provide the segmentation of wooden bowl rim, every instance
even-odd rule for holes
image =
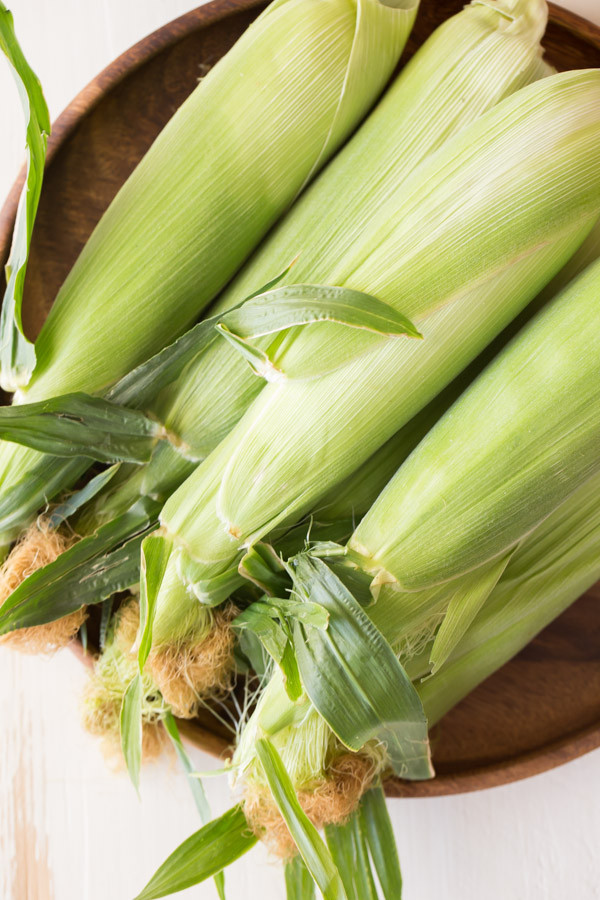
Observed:
[[[266,0],[213,0],[173,20],[145,37],[121,54],[84,87],[67,106],[52,125],[52,132],[48,142],[47,165],[49,165],[73,132],[101,100],[134,71],[160,53],[197,31],[242,12],[264,5]],[[460,794],[503,785],[542,773],[579,757],[600,747],[600,722],[569,733],[550,744],[502,760],[467,768],[463,771],[438,775],[432,781],[412,782],[393,779],[386,784],[386,794],[391,797],[428,797]],[[600,48],[600,28],[582,16],[549,2],[550,21]],[[0,211],[0,257],[9,245],[25,175],[23,166]],[[220,737],[193,727],[189,722],[179,721],[182,733],[194,745],[212,755],[223,758],[229,755],[229,744]],[[91,665],[91,654],[85,654],[79,644],[74,644],[73,651],[84,664]]]

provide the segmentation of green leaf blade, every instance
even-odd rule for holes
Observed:
[[[286,863],[284,871],[285,875],[286,895],[286,900],[314,900],[315,894],[315,884],[304,862],[300,856],[296,856],[291,860]]]
[[[287,377],[286,372],[279,367],[269,353],[254,343],[256,338],[279,333],[295,327],[303,327],[326,322],[365,331],[386,338],[410,337],[422,338],[421,334],[410,321],[392,306],[370,295],[343,287],[302,284],[277,288],[255,296],[221,316],[216,326],[217,331],[245,358],[255,373],[269,381],[276,381]],[[308,368],[293,377],[299,377],[318,374],[313,361]]]
[[[172,544],[161,535],[151,534],[144,538],[141,547],[140,609],[140,641],[138,651],[138,663],[140,672],[142,672],[152,646],[153,630],[153,625],[158,594],[164,576],[171,551]]]
[[[435,638],[430,656],[431,674],[439,671],[463,636],[501,577],[515,551],[514,547],[509,553],[474,571],[465,577],[457,579],[456,589],[450,600],[448,609]]]
[[[206,825],[181,844],[166,860],[135,900],[156,900],[198,884],[216,875],[251,849],[257,843],[257,838],[250,830],[240,806],[236,806],[217,819]]]
[[[101,462],[120,462],[145,463],[149,461],[157,441],[166,435],[161,426],[138,411],[125,408],[97,397],[78,392],[55,397],[36,403],[0,407],[0,439],[17,443],[50,455],[69,458],[82,456]]]
[[[141,761],[142,757],[142,705],[143,685],[141,676],[139,672],[131,681],[127,688],[123,697],[120,716],[121,746],[129,775],[139,797]]]
[[[60,555],[56,560],[29,575],[7,599],[0,609],[0,634],[5,634],[15,629],[45,624],[77,610],[83,606],[100,603],[113,594],[132,586],[139,580],[141,544],[146,535],[156,527],[161,506],[157,502],[144,499],[138,502],[127,512],[103,526],[94,534],[82,539]]]
[[[35,366],[36,358],[34,346],[25,336],[22,323],[22,301],[30,244],[42,186],[48,137],[51,130],[49,114],[39,80],[29,65],[20,47],[16,36],[12,15],[0,1],[0,48],[10,63],[19,91],[27,124],[26,139],[27,173],[19,204],[12,245],[7,267],[7,285],[3,300],[0,318],[0,382],[3,390],[12,391],[27,384]]]
[[[386,745],[389,761],[397,775],[413,780],[427,779],[433,776],[426,719],[418,694],[390,646],[349,591],[323,561],[301,554],[293,562],[295,588],[301,597],[311,598],[329,612],[329,625],[326,631],[294,623],[294,646],[303,684],[313,704],[342,742],[353,751],[359,751],[370,739],[377,739]],[[368,677],[360,677],[368,671]]]
[[[383,790],[380,786],[366,792],[361,799],[360,812],[361,823],[383,894],[384,900],[401,900],[402,894],[402,877],[394,835]]]
[[[241,338],[248,339],[275,333],[293,327],[328,322],[369,331],[385,337],[405,337],[422,338],[421,334],[410,321],[389,304],[363,292],[335,286],[302,284],[277,288],[254,297],[220,317],[220,324]]]
[[[305,864],[326,900],[347,900],[341,878],[328,849],[316,830],[300,806],[293,785],[277,751],[271,742],[263,738],[256,741],[256,750],[267,779],[273,798],[299,850]]]

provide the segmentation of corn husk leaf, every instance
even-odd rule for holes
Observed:
[[[27,520],[33,508],[45,505],[51,498],[72,485],[86,472],[90,465],[90,461],[82,457],[73,458],[43,457],[33,466],[23,471],[21,477],[13,482],[4,490],[0,491],[0,520],[3,534],[18,531],[23,522]]]
[[[303,860],[300,856],[296,856],[286,863],[284,869],[286,892],[286,900],[314,900],[315,896],[315,884]]]
[[[119,462],[144,463],[149,461],[157,441],[166,437],[164,428],[137,410],[125,408],[100,398],[79,392],[60,396],[35,403],[0,407],[0,439],[15,442],[51,455],[62,457],[85,457],[101,462]]]
[[[2,304],[0,319],[0,384],[5,391],[13,391],[28,381],[36,362],[35,346],[26,338],[23,328],[21,311],[30,244],[43,180],[47,143],[51,130],[49,114],[39,80],[30,67],[20,47],[15,33],[13,17],[9,10],[0,1],[0,48],[10,63],[17,84],[27,123],[26,140],[26,178],[19,204],[10,255],[6,268],[7,285]]]
[[[328,825],[324,829],[326,841],[334,862],[340,874],[348,900],[359,900],[356,893],[354,879],[358,863],[354,839],[353,818],[343,825],[335,826]]]
[[[354,598],[330,569],[320,560],[301,555],[290,562],[296,595],[322,605],[329,614],[328,628],[324,630],[295,622],[293,631],[295,652],[304,687],[313,704],[340,740],[351,750],[358,751],[370,740],[377,739],[386,745],[390,764],[396,773],[408,779],[425,779],[433,776],[427,732],[427,723],[418,695],[393,651]],[[371,676],[366,680],[357,674],[368,670]]]
[[[188,783],[193,796],[196,807],[199,813],[202,824],[208,824],[211,816],[210,808],[202,782],[183,744],[176,721],[171,711],[167,709],[163,721],[164,727],[172,743],[179,761],[188,778]],[[215,886],[220,900],[226,900],[225,891],[225,875],[223,870],[214,876]]]
[[[266,604],[257,603],[251,605],[234,620],[233,627],[237,630],[249,630],[258,638],[265,649],[277,665],[281,665],[289,640],[287,633],[275,620]]]
[[[156,900],[200,883],[208,878],[217,874],[244,854],[254,846],[257,840],[250,830],[240,806],[235,806],[219,818],[205,826],[181,844],[161,866],[135,900]]]
[[[121,747],[129,776],[139,796],[140,776],[142,752],[142,708],[143,686],[141,673],[137,673],[129,684],[123,696],[120,718],[120,725]]]
[[[156,608],[156,590],[153,589],[153,585],[160,585],[164,576],[171,548],[169,543],[160,538],[150,535],[143,540],[141,549],[140,598],[140,616],[138,658],[139,671],[142,673],[152,646],[153,625]]]
[[[372,872],[364,831],[357,810],[345,825],[337,826],[326,826],[325,831],[327,843],[335,863],[340,872],[348,900],[379,900]]]
[[[52,511],[49,521],[52,528],[57,528],[75,514],[109,484],[120,468],[120,464],[116,463],[92,478],[79,490],[72,493]]]
[[[401,900],[402,892],[402,879],[396,844],[383,789],[379,786],[368,791],[362,796],[359,811],[361,823],[381,888],[385,900]]]
[[[126,406],[144,407],[153,401],[162,388],[177,380],[188,364],[220,339],[215,327],[222,318],[218,315],[206,318],[191,328],[180,337],[126,375],[106,393],[107,400]],[[292,262],[275,277],[239,304],[240,305],[270,291],[288,274],[295,262]]]
[[[600,468],[600,339],[596,327],[600,264],[598,260],[553,300],[505,348],[429,432],[361,522],[350,544],[383,571],[393,575],[404,590],[417,591],[465,574],[508,551]]]
[[[29,575],[10,596],[0,609],[0,635],[16,629],[44,624],[56,620],[87,605],[97,604],[113,594],[132,586],[139,580],[141,543],[147,534],[156,527],[160,504],[146,498],[134,505],[130,511],[102,527],[94,534],[79,541],[63,553],[53,562]]]
[[[185,749],[174,716],[168,709],[163,720],[164,726],[171,740],[180,763],[185,772],[188,777],[188,781],[202,824],[207,824],[210,820],[210,808],[201,779],[197,777],[196,769],[190,759]]]
[[[263,542],[259,542],[249,548],[240,561],[238,569],[242,577],[254,584],[267,594],[276,596],[285,592],[290,586],[289,578],[283,563],[271,545]]]
[[[392,306],[362,292],[339,287],[316,285],[297,285],[289,287],[281,287],[248,301],[222,316],[216,328],[249,363],[255,372],[268,380],[286,377],[270,355],[252,342],[255,338],[284,331],[295,326],[307,326],[318,323],[329,322],[389,337],[408,336],[415,338],[423,338],[421,334],[410,321]],[[307,360],[306,375],[314,376],[319,374],[318,361]]]
[[[441,668],[463,636],[503,574],[516,548],[489,564],[474,571],[469,579],[459,579],[448,586],[451,593],[446,613],[437,633],[431,650],[430,661],[432,674]]]
[[[272,796],[308,869],[319,888],[325,900],[347,900],[339,873],[325,844],[301,807],[291,780],[276,749],[270,741],[261,737],[256,743],[256,751],[267,779]]]
[[[107,639],[111,622],[114,603],[114,598],[111,596],[102,602],[101,616],[101,620],[99,628],[99,649],[102,654],[106,646]]]

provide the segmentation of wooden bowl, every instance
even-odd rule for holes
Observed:
[[[75,98],[55,124],[49,144],[48,167],[33,241],[24,308],[25,328],[34,337],[59,287],[104,209],[171,115],[193,89],[201,75],[216,62],[264,7],[262,0],[216,0],[166,25],[118,58]],[[441,721],[432,734],[437,777],[432,782],[408,783],[397,780],[388,783],[389,795],[431,796],[473,790],[509,782],[550,768],[600,746],[600,589],[598,585],[531,643],[523,652],[476,690]],[[553,6],[545,43],[548,59],[559,68],[600,67],[600,29],[573,14]],[[411,54],[443,19],[460,10],[465,0],[424,0],[407,52]],[[225,751],[230,738],[208,714],[202,721],[181,724],[185,734],[193,743],[217,755]],[[22,177],[13,188],[0,215],[0,261],[6,261]]]

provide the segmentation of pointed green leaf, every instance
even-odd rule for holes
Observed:
[[[49,520],[52,528],[57,528],[97,495],[112,479],[116,475],[120,468],[121,463],[116,463],[101,472],[92,478],[79,490],[72,493],[58,506],[53,510]]]
[[[388,337],[408,336],[421,339],[421,334],[409,320],[389,304],[365,293],[347,288],[324,285],[301,284],[281,287],[256,296],[224,314],[220,318],[220,324],[241,338],[254,338],[275,333],[296,326],[304,326],[321,322],[329,322],[373,332]]]
[[[360,816],[357,811],[352,817],[349,824],[353,832],[357,862],[354,877],[357,897],[361,900],[378,900],[377,892],[373,875],[371,870],[371,866],[365,834],[362,825]]]
[[[114,599],[112,596],[102,602],[102,606],[101,619],[99,631],[99,649],[101,653],[104,651],[112,615]]]
[[[124,406],[142,408],[152,402],[162,388],[176,380],[181,374],[186,366],[201,353],[208,349],[218,338],[215,327],[218,318],[209,318],[200,322],[171,344],[134,369],[124,377],[106,393],[106,399]]]
[[[85,457],[102,462],[119,462],[145,463],[149,461],[157,441],[167,435],[161,426],[139,412],[80,392],[63,395],[35,403],[0,407],[0,439],[17,443],[48,454],[61,457]]]
[[[144,539],[141,546],[140,603],[140,624],[139,628],[140,640],[138,651],[138,662],[140,674],[143,670],[152,646],[153,626],[157,598],[171,552],[172,542],[168,540],[162,535],[151,534]]]
[[[336,826],[332,825],[326,826],[324,830],[327,844],[335,864],[340,874],[348,900],[363,900],[357,896],[354,876],[358,863],[354,838],[353,823],[350,821],[344,824]]]
[[[27,122],[26,141],[27,169],[26,179],[20,199],[10,255],[6,268],[7,282],[0,317],[0,382],[4,390],[13,391],[27,384],[36,363],[35,349],[24,333],[21,314],[23,293],[31,239],[42,185],[48,136],[51,130],[48,111],[40,83],[24,56],[16,37],[12,15],[0,1],[0,48],[10,63],[18,88]]]
[[[371,739],[377,739],[386,745],[389,761],[397,775],[410,779],[425,779],[433,776],[426,719],[418,694],[390,646],[349,591],[323,561],[302,554],[290,561],[297,595],[322,605],[330,615],[327,631],[294,622],[294,647],[304,688],[316,708],[342,742],[351,750],[358,751]]]
[[[284,652],[282,659],[279,665],[284,677],[284,683],[286,692],[291,701],[295,703],[303,695],[303,688],[296,658],[291,641],[288,640]]]
[[[196,776],[196,771],[182,743],[178,727],[174,717],[170,711],[167,711],[164,720],[164,725],[168,735],[172,742],[178,758],[188,778],[188,782],[197,808],[199,813],[202,824],[207,824],[210,819],[210,809],[201,779]]]
[[[347,900],[339,873],[325,844],[299,804],[293,785],[277,751],[271,742],[263,738],[256,741],[256,751],[262,766],[274,800],[298,848],[305,864],[326,900]]]
[[[89,468],[90,460],[83,458],[75,458],[43,457],[36,465],[25,471],[20,478],[17,473],[10,486],[6,485],[0,494],[0,531],[7,532],[13,536],[29,523],[36,511],[46,506],[61,490],[70,489]]]
[[[200,883],[222,871],[253,847],[258,840],[251,831],[240,806],[236,806],[219,818],[205,826],[181,844],[168,858],[158,870],[135,900],[156,900]]]
[[[234,628],[250,630],[255,634],[267,651],[277,664],[281,663],[288,641],[288,636],[269,614],[268,607],[266,614],[262,609],[266,604],[255,603],[242,612],[232,623]]]
[[[120,721],[121,745],[129,776],[139,796],[140,775],[142,751],[142,703],[143,685],[141,676],[139,672],[130,682],[124,694],[121,708]]]
[[[113,594],[132,586],[139,580],[141,542],[148,533],[155,528],[161,504],[144,498],[136,503],[130,510],[98,529],[96,533],[77,542],[51,563],[29,575],[0,607],[0,635],[19,628],[38,625],[53,621],[79,609],[85,605],[97,604]]]
[[[464,634],[502,575],[514,552],[514,547],[509,553],[475,570],[467,576],[456,580],[456,590],[452,593],[447,611],[435,638],[430,656],[431,674],[437,672],[444,664]],[[452,587],[451,581],[447,587]]]
[[[360,812],[361,823],[383,894],[384,900],[401,900],[402,894],[402,878],[393,829],[390,821],[385,796],[380,786],[366,792],[361,799]]]
[[[302,623],[311,625],[316,628],[326,629],[328,627],[329,615],[326,609],[318,604],[308,601],[300,601],[288,598],[272,597],[264,604],[275,608],[277,612],[286,616],[296,619]]]
[[[122,405],[142,408],[154,399],[160,390],[176,380],[181,374],[186,366],[218,340],[219,336],[215,328],[220,318],[216,316],[201,321],[168,346],[126,375],[106,393],[106,399]],[[289,272],[295,261],[256,293],[262,293],[274,287]],[[249,299],[257,295],[253,294]]]
[[[216,327],[220,334],[248,361],[255,373],[269,381],[274,381],[285,377],[285,372],[281,370],[267,352],[253,343],[255,338],[280,332],[295,327],[327,322],[364,330],[387,337],[402,337],[422,338],[421,334],[410,321],[390,305],[367,294],[347,288],[322,285],[293,285],[279,288],[260,294],[222,315]],[[309,374],[316,374],[312,367]]]
[[[315,894],[315,885],[313,879],[304,862],[300,856],[296,856],[285,864],[285,868],[286,900],[314,900]]]

